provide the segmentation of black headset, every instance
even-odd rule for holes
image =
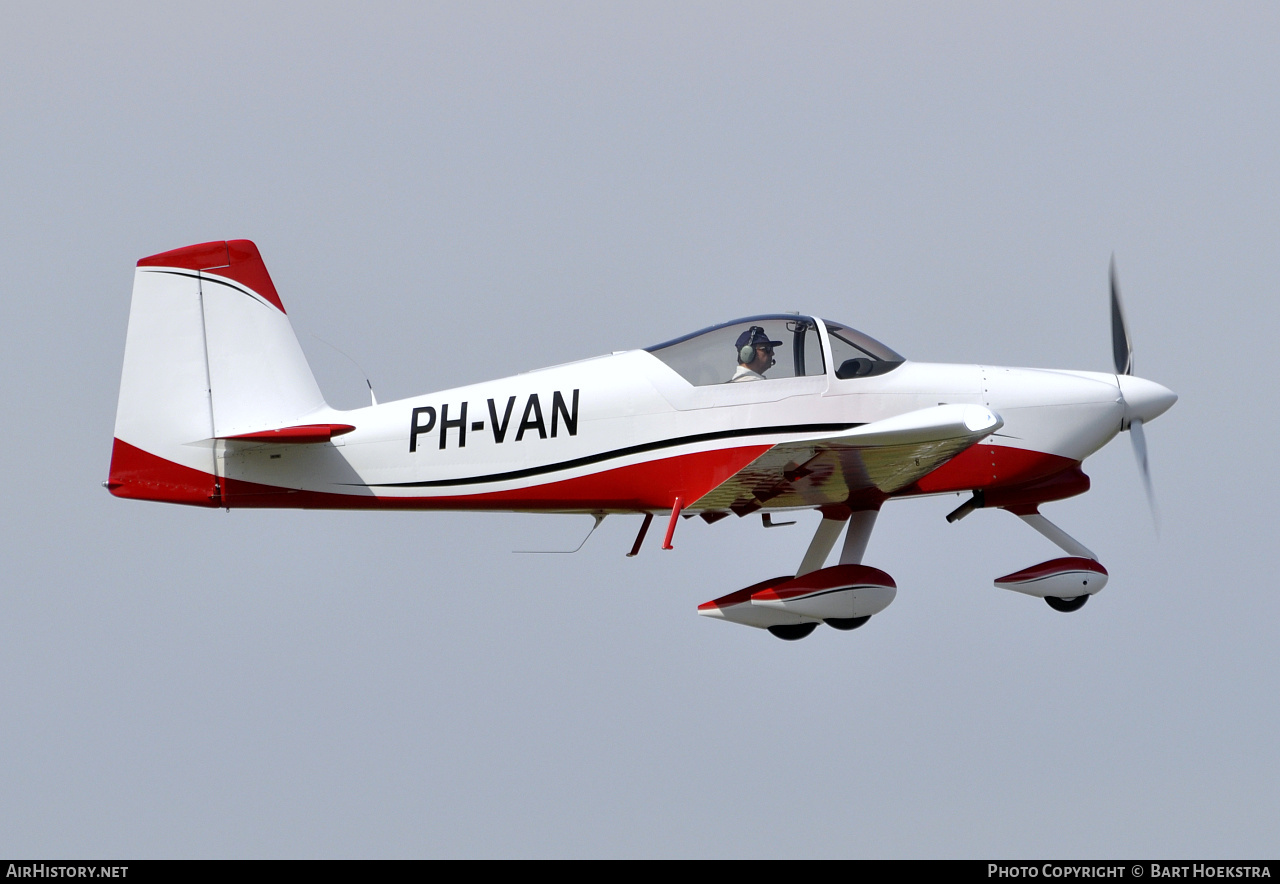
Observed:
[[[738,363],[745,364],[752,362],[755,357],[755,351],[757,342],[762,341],[768,341],[768,337],[763,328],[758,326],[752,326],[749,330],[749,338],[748,343],[739,348],[738,355]]]

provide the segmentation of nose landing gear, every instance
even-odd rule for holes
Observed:
[[[1050,560],[996,579],[995,586],[1043,598],[1050,607],[1059,612],[1072,612],[1081,609],[1091,596],[1105,587],[1108,577],[1107,571],[1096,559],[1093,553],[1061,529],[1034,511],[1016,514],[1025,522],[1071,555]]]

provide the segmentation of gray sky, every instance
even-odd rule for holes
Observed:
[[[8,11],[0,39],[3,365],[8,382],[0,642],[0,854],[35,856],[429,856],[1274,857],[1280,848],[1274,523],[1275,410],[1280,16],[1273,4],[647,4],[463,4],[408,11],[385,5],[32,4]],[[682,523],[674,550],[624,558],[640,519],[610,518],[578,556],[512,556],[512,549],[574,546],[590,524],[584,517],[199,510],[116,500],[104,491],[134,261],[157,251],[222,237],[256,240],[331,403],[363,404],[364,378],[325,339],[360,362],[383,401],[661,340],[743,314],[796,309],[852,323],[913,359],[1107,370],[1110,360],[1105,270],[1116,252],[1140,374],[1170,386],[1182,400],[1147,431],[1163,525],[1156,538],[1126,436],[1085,463],[1094,489],[1045,513],[1097,552],[1112,574],[1108,588],[1074,616],[991,586],[991,579],[1058,553],[1002,511],[945,524],[954,497],[886,506],[866,558],[898,580],[897,602],[855,634],[824,629],[798,644],[695,616],[695,605],[797,565],[816,521],[766,533],[754,519]]]

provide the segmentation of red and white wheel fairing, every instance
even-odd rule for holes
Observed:
[[[739,623],[766,628],[770,626],[831,619],[847,620],[872,616],[884,610],[896,597],[897,585],[887,573],[867,566],[845,564],[820,569],[798,577],[777,578],[744,589],[699,606],[699,614]]]
[[[1069,598],[1095,594],[1105,587],[1108,579],[1108,571],[1098,562],[1088,558],[1072,556],[1050,560],[998,578],[994,582],[997,588],[1007,589],[1042,598],[1046,597]]]

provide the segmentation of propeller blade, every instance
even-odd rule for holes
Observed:
[[[1139,419],[1133,419],[1130,423],[1129,430],[1139,468],[1142,476],[1149,505],[1157,534],[1159,533],[1159,517],[1149,467],[1147,448],[1143,426],[1143,422]]]
[[[1133,373],[1133,349],[1121,303],[1114,254],[1110,266],[1110,292],[1113,352],[1116,374],[1129,375]]]
[[[1155,530],[1159,534],[1160,522],[1149,465],[1143,422],[1159,415],[1176,401],[1176,395],[1157,384],[1133,376],[1133,347],[1125,319],[1120,295],[1114,253],[1110,265],[1110,293],[1113,353],[1120,397],[1124,410],[1122,429],[1129,431],[1135,455],[1142,478]]]

